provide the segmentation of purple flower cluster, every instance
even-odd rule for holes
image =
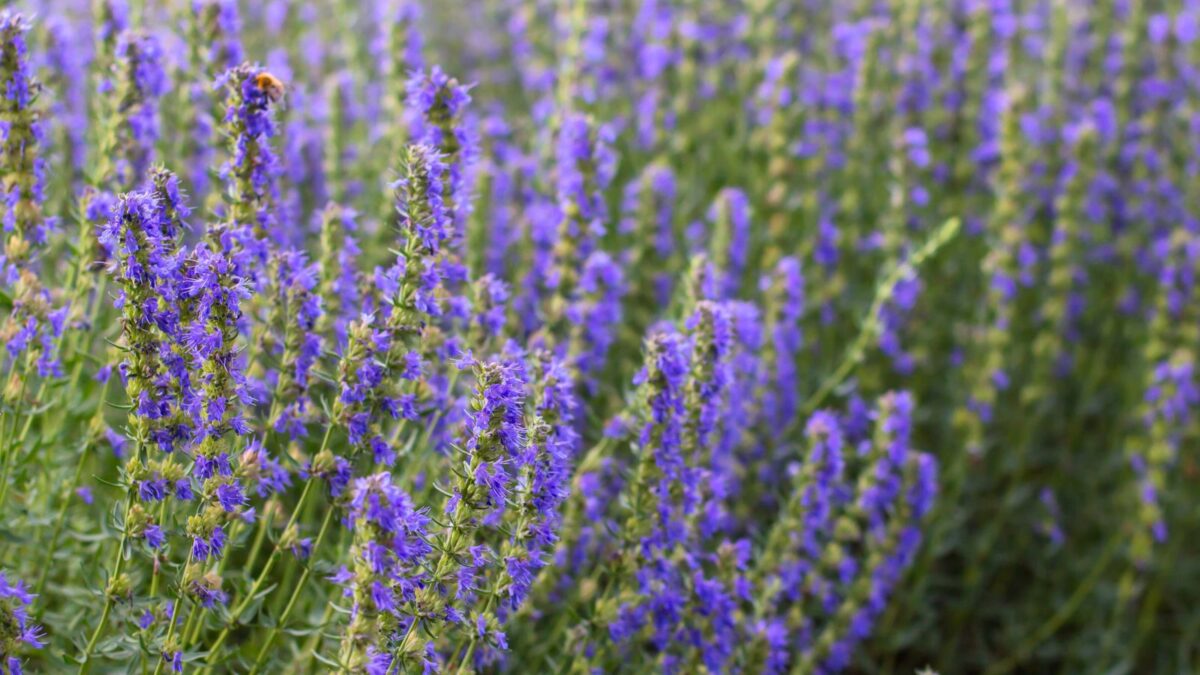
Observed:
[[[354,262],[361,253],[356,235],[358,227],[355,212],[335,204],[329,204],[322,213],[319,240],[319,294],[323,302],[322,313],[318,320],[318,332],[339,349],[346,345],[348,325],[360,303],[359,278]]]
[[[9,356],[15,358],[27,353],[36,359],[38,374],[46,376],[59,372],[56,342],[64,327],[66,308],[56,308],[48,290],[42,286],[37,273],[37,256],[56,220],[44,216],[45,161],[38,151],[44,140],[44,129],[36,102],[41,86],[34,76],[25,38],[31,26],[21,15],[6,11],[0,14],[0,80],[5,90],[0,104],[5,120],[0,125],[0,172],[3,176],[3,229],[5,233],[4,251],[0,259],[4,285],[13,299],[12,308],[2,332]]]
[[[573,365],[583,377],[601,370],[606,363],[609,350],[616,338],[616,332],[623,316],[622,300],[627,286],[621,266],[604,251],[595,251],[584,261],[578,284],[577,298],[568,305],[566,316],[572,327],[572,344],[570,350],[574,358]]]
[[[529,378],[533,385],[533,421],[527,424],[527,447],[516,460],[520,473],[515,490],[517,495],[512,536],[500,553],[509,583],[507,590],[509,612],[516,612],[530,592],[533,580],[548,563],[547,554],[558,539],[561,522],[560,506],[567,497],[569,481],[579,440],[575,427],[578,403],[571,371],[562,363],[544,353],[536,355]]]
[[[744,191],[734,188],[726,188],[719,193],[708,214],[714,230],[711,247],[713,261],[722,271],[723,278],[720,284],[722,297],[732,298],[738,295],[742,284],[750,253],[750,219],[748,199]]]
[[[477,141],[473,131],[464,118],[470,99],[469,90],[435,66],[427,72],[415,71],[407,86],[406,101],[408,107],[406,120],[410,130],[410,142],[435,149],[441,154],[443,163],[439,177],[446,209],[452,225],[451,236],[454,242],[462,237],[462,228],[471,208],[471,170],[476,159]]]
[[[213,146],[217,131],[217,121],[223,118],[224,109],[220,106],[213,95],[211,83],[222,73],[239,65],[244,57],[240,39],[241,21],[236,2],[232,0],[192,0],[188,18],[189,68],[193,75],[193,83],[188,91],[191,116],[187,150],[193,169],[188,176],[188,182],[197,200],[202,200],[209,192],[209,175],[215,154]]]
[[[240,38],[242,23],[236,2],[232,0],[192,0],[191,9],[192,30],[196,31],[195,44],[203,50],[199,57],[200,64],[204,67],[209,75],[216,75],[241,63],[245,57]]]
[[[619,226],[620,233],[629,237],[630,245],[621,258],[632,288],[627,304],[635,326],[644,330],[650,322],[650,317],[643,317],[649,307],[660,306],[669,303],[673,290],[673,275],[663,270],[671,262],[676,252],[675,225],[677,189],[676,178],[670,167],[663,164],[650,164],[638,177],[627,184],[623,194],[622,215]]]
[[[315,264],[309,264],[303,252],[291,250],[275,253],[272,260],[273,276],[271,286],[277,294],[273,306],[279,316],[271,323],[282,326],[282,339],[277,347],[280,359],[272,402],[276,412],[269,421],[272,428],[293,438],[304,437],[307,432],[306,425],[316,413],[311,395],[312,371],[321,355],[323,340],[317,329],[323,315],[321,297],[317,292],[319,267]]]
[[[0,572],[0,670],[10,675],[20,675],[24,672],[20,652],[26,648],[38,649],[44,646],[42,628],[30,619],[29,608],[35,597],[21,580],[10,581],[4,572]]]
[[[442,155],[428,146],[416,145],[407,147],[403,177],[395,183],[399,235],[404,242],[391,267],[374,275],[380,317],[369,313],[350,325],[339,369],[339,393],[334,414],[347,428],[351,445],[362,447],[370,445],[378,463],[386,465],[393,451],[380,429],[384,414],[393,419],[417,420],[420,389],[428,396],[438,395],[431,360],[460,355],[454,338],[439,344],[423,344],[422,337],[426,329],[434,326],[453,304],[444,283],[458,264],[441,254],[453,232],[453,223],[445,203]]]
[[[174,203],[169,201],[176,178],[164,172],[155,174],[156,184],[164,189],[130,193],[122,197],[99,235],[101,243],[112,252],[108,268],[120,287],[114,304],[122,311],[123,331],[127,355],[117,368],[134,408],[131,412],[130,434],[139,447],[153,445],[169,453],[190,439],[191,427],[182,410],[192,396],[190,370],[191,365],[183,355],[185,310],[180,307],[186,281],[183,251],[179,250],[180,229],[173,213],[186,209],[176,192]]]
[[[163,66],[164,54],[161,44],[154,36],[124,30],[117,38],[114,68],[116,72],[113,96],[117,101],[119,126],[112,141],[115,147],[101,149],[117,154],[114,170],[115,185],[125,187],[135,186],[146,176],[160,133],[158,99],[166,93],[168,83]]]
[[[356,479],[349,488],[347,508],[347,525],[355,534],[350,558],[353,570],[343,567],[332,577],[333,581],[345,587],[345,595],[353,599],[350,622],[343,638],[343,655],[348,656],[361,651],[368,670],[385,666],[377,672],[391,672],[393,657],[385,647],[392,638],[410,634],[417,618],[404,610],[416,601],[416,593],[425,584],[427,557],[433,550],[427,540],[430,520],[423,510],[418,510],[404,491],[394,484],[390,474],[384,472]],[[427,659],[433,655],[423,646],[412,655],[419,659]],[[411,651],[402,644],[402,655]]]
[[[597,241],[606,231],[607,208],[603,196],[615,173],[615,156],[610,144],[613,138],[612,129],[606,126],[597,127],[589,117],[572,113],[562,120],[555,142],[554,187],[558,204],[543,201],[537,215],[537,230],[535,245],[541,250],[528,275],[530,296],[525,302],[530,306],[541,305],[539,318],[551,339],[562,345],[571,343],[570,334],[591,328],[585,325],[589,320],[610,322],[619,308],[619,298],[623,291],[615,262],[606,253],[593,258],[598,251]],[[585,346],[576,339],[569,349],[577,359]],[[596,341],[604,352],[608,338],[602,335],[611,328],[598,326],[603,329]],[[590,270],[588,289],[581,287],[585,270]],[[585,361],[579,367],[591,367]]]
[[[912,400],[906,392],[885,395],[878,404],[875,439],[854,449],[865,461],[857,479],[846,475],[849,468],[844,422],[829,412],[814,413],[806,430],[812,450],[795,474],[796,487],[771,533],[757,566],[764,603],[757,608],[758,623],[751,629],[759,649],[755,650],[764,672],[788,672],[789,664],[804,671],[837,672],[849,667],[854,646],[870,634],[874,621],[878,618],[905,569],[911,564],[921,539],[920,521],[932,506],[936,491],[936,463],[931,456],[913,451],[910,444]]]
[[[397,667],[436,669],[441,659],[428,635],[456,629],[469,638],[474,658],[488,662],[506,645],[501,623],[520,607],[558,534],[558,508],[566,495],[566,483],[577,440],[573,425],[576,405],[570,373],[546,352],[527,356],[518,352],[498,360],[474,363],[475,392],[468,403],[457,445],[462,456],[461,470],[452,475],[444,508],[436,517],[417,510],[385,473],[354,480],[348,490],[348,518],[355,532],[352,568],[344,568],[333,577],[354,600],[354,609],[342,643],[342,659],[382,673]]]
[[[767,316],[765,322],[768,367],[764,368],[763,376],[768,380],[764,385],[764,418],[772,428],[781,430],[791,426],[798,412],[796,391],[792,384],[798,379],[797,360],[804,345],[804,337],[801,323],[806,307],[804,279],[799,261],[789,257],[780,260],[770,276],[764,277],[761,283],[768,297]]]
[[[229,160],[221,167],[221,174],[229,185],[227,221],[209,233],[224,252],[232,254],[237,274],[256,286],[263,283],[268,256],[268,240],[283,241],[272,205],[279,200],[277,177],[279,170],[277,159],[270,141],[277,131],[271,108],[282,94],[281,86],[270,73],[255,65],[243,64],[225,71],[218,79],[216,84],[228,92],[224,120],[227,127]]]

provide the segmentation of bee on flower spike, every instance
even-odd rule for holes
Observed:
[[[255,76],[255,85],[266,94],[269,99],[274,103],[278,103],[283,97],[286,91],[286,88],[283,82],[271,73],[264,71]]]

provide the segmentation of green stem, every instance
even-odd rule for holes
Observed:
[[[804,401],[796,418],[785,432],[785,436],[793,433],[851,373],[862,361],[871,342],[876,339],[884,306],[891,298],[897,284],[909,274],[915,274],[922,264],[956,236],[960,230],[960,221],[956,218],[950,218],[906,261],[897,263],[877,289],[875,296],[856,338],[847,351],[837,369],[822,382],[817,391]]]
[[[235,624],[260,590],[281,555],[282,549],[277,543],[259,575],[242,601],[230,615],[230,620],[210,647],[209,655],[205,662],[211,665],[219,654],[221,647]],[[298,517],[305,507],[314,486],[319,480],[314,474],[306,481],[300,497],[284,529],[285,534],[293,527]],[[318,454],[324,451],[328,444],[334,425],[330,424],[327,428]],[[329,513],[334,511],[330,508]]]
[[[47,580],[54,554],[57,549],[57,544],[65,523],[66,515],[71,503],[72,496],[80,484],[83,472],[88,460],[90,441],[85,440],[81,446],[73,477],[57,513],[50,542],[42,562],[40,576],[35,588],[34,595],[40,595]],[[101,389],[100,397],[95,414],[96,419],[102,420],[103,402],[108,386],[107,381]],[[38,611],[38,619],[44,610],[44,605],[40,605]],[[167,503],[164,499],[163,506]],[[160,514],[160,524],[162,519]]]
[[[294,672],[308,672],[316,656],[320,649],[322,640],[322,635],[320,631],[316,629],[299,653],[302,660],[299,659],[293,664],[301,666]],[[325,610],[318,626],[324,627],[332,617],[334,607],[334,603],[327,603]],[[343,547],[339,547],[338,551]]]
[[[244,568],[248,571],[254,569],[256,563],[266,537],[267,530],[269,529],[268,524],[269,517],[265,514],[260,520],[258,530],[246,563]]]
[[[57,550],[58,541],[65,523],[66,515],[76,488],[79,484],[88,458],[89,443],[85,441],[81,447],[73,478],[58,510],[47,550],[40,566],[41,570],[38,581],[35,586],[34,595],[41,595],[42,591],[47,580],[54,552]],[[44,606],[39,606],[37,615],[39,619],[44,610]]]
[[[113,597],[106,587],[105,592],[105,601],[101,617],[86,646],[82,657],[79,671],[80,675],[86,674],[90,670],[91,660],[91,655],[105,627],[113,606]],[[116,555],[112,571],[109,577],[110,582],[120,576],[123,570],[125,561],[124,550],[128,540],[128,520],[134,501],[134,493],[131,487],[127,496],[124,520],[122,524],[122,535],[116,551]]]
[[[313,568],[311,564],[305,566],[303,573],[294,588],[286,606],[265,640],[256,658],[255,663],[251,670],[249,675],[256,675],[265,659],[273,641],[279,633],[281,626],[285,625],[295,606],[301,592],[311,574]],[[324,539],[336,509],[327,507],[325,517],[313,546],[312,554],[314,557]]]
[[[478,643],[478,633],[475,631],[471,631],[468,645],[454,673],[460,674],[464,672],[464,669],[469,668],[469,664]],[[480,614],[485,616],[492,605],[498,591],[495,587],[486,599]]]
[[[153,568],[150,592],[150,598],[157,597],[161,577],[160,566],[156,564]],[[160,502],[159,513],[157,523],[162,527],[166,517],[166,509],[168,500],[165,499]]]
[[[164,639],[163,644],[164,653],[158,662],[154,671],[154,675],[160,675],[164,664],[166,662],[165,653],[165,649],[169,646],[174,635],[180,605],[184,602],[185,595],[181,593],[173,606],[169,621],[168,631]],[[186,624],[184,628],[185,632],[188,628],[195,614],[197,605],[193,604]],[[191,564],[192,558],[190,551],[184,568]]]
[[[0,443],[0,452],[3,452],[3,458],[4,464],[2,476],[0,476],[0,510],[6,502],[9,483],[16,456],[24,440],[12,443],[12,438],[16,431],[19,416],[14,412],[11,421],[11,429],[7,424],[3,443]],[[31,353],[27,351],[24,359],[20,377],[20,385],[15,401],[19,405],[24,399],[25,389],[29,376]]]
[[[1010,671],[1022,662],[1040,644],[1051,637],[1077,610],[1099,581],[1113,555],[1124,541],[1124,534],[1119,532],[1111,538],[1107,547],[1088,573],[1065,603],[1024,642],[1009,658],[994,664],[985,671],[986,675],[1001,675]]]

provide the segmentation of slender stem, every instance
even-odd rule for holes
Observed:
[[[221,647],[235,624],[239,621],[242,614],[257,595],[280,556],[281,548],[277,543],[262,570],[245,596],[230,615],[230,620],[212,644],[207,661],[211,664],[217,656]],[[310,478],[307,482],[287,527],[290,528],[297,515],[306,502],[312,486],[315,482],[316,478]]]
[[[462,673],[469,664],[477,645],[478,639],[478,633],[475,631],[471,631],[468,645],[455,671],[457,673]],[[489,612],[499,589],[493,588],[486,599],[480,614],[485,615]]]
[[[1099,581],[1113,555],[1124,541],[1124,533],[1118,532],[1110,541],[1105,550],[1065,603],[1045,622],[1008,658],[994,664],[986,670],[986,675],[999,675],[1009,672],[1018,665],[1039,645],[1054,634],[1075,612]]]
[[[90,669],[91,662],[90,658],[96,644],[103,632],[113,605],[113,597],[106,587],[105,592],[105,601],[101,617],[86,646],[82,657],[79,671],[81,675],[87,673]],[[130,489],[127,496],[124,520],[122,524],[122,535],[118,545],[111,575],[109,577],[110,582],[119,577],[123,570],[125,560],[124,551],[125,547],[128,542],[128,518],[134,502],[134,491]]]
[[[269,525],[270,520],[265,509],[263,516],[258,520],[255,538],[246,562],[243,568],[248,572],[253,570],[261,550]],[[275,419],[278,409],[278,397],[272,404],[267,418],[268,424],[264,432],[263,449],[267,449],[270,445],[272,431],[270,427],[270,421]],[[267,503],[269,509],[270,502]]]
[[[90,672],[90,656],[111,612],[112,603],[106,599],[100,620],[85,649],[82,662],[78,672],[82,675]]]
[[[183,604],[185,596],[181,594],[171,609],[172,610],[169,620],[168,631],[163,642],[164,652],[163,657],[159,659],[154,671],[154,675],[160,675],[162,669],[165,662],[165,650],[170,643],[175,631],[177,621],[179,606]],[[193,604],[188,620],[189,625],[197,605]],[[192,554],[189,552],[187,563],[185,563],[185,570],[192,560]],[[185,632],[187,627],[185,624]]]
[[[323,639],[323,634],[319,630],[314,632],[299,653],[296,660],[302,671],[308,672],[320,649]],[[339,530],[339,536],[335,544],[336,560],[339,564],[343,556],[349,547],[346,542],[349,530],[344,528]],[[327,603],[325,610],[318,626],[325,626],[332,617],[335,607],[334,603]]]
[[[187,619],[184,625],[184,628],[181,634],[184,636],[186,642],[186,636],[193,632],[199,613],[200,603],[193,603]]]
[[[281,626],[285,625],[295,606],[299,596],[311,574],[313,568],[311,564],[305,566],[303,573],[294,588],[287,604],[275,625],[268,634],[256,658],[255,664],[250,671],[250,675],[255,675],[259,670],[273,641],[280,631]],[[336,509],[328,508],[323,522],[313,546],[312,556],[316,554],[327,532]]]
[[[35,586],[34,595],[41,595],[50,570],[54,552],[57,550],[58,541],[65,523],[66,515],[74,492],[79,483],[88,458],[89,443],[85,441],[80,449],[74,475],[57,513],[50,541],[40,566],[41,570],[38,581]],[[39,606],[38,611],[39,618],[45,606]]]
[[[8,426],[7,421],[4,417],[6,413],[0,410],[0,513],[3,513],[7,490],[8,479],[9,455],[7,449],[7,442],[8,436],[7,432]]]
[[[298,656],[303,657],[302,661],[294,662],[301,664],[300,670],[304,672],[308,671],[311,665],[320,649],[322,640],[322,633],[318,630],[315,631],[301,650]],[[332,616],[334,609],[334,604],[331,602],[326,604],[326,608],[318,625],[323,626],[328,623]]]
[[[14,461],[22,442],[12,442],[12,437],[16,431],[18,416],[14,411],[11,420],[11,428],[7,430],[4,436],[4,441],[0,446],[0,451],[3,451],[4,468],[2,477],[0,477],[0,509],[5,503]],[[15,400],[19,404],[23,401],[26,386],[29,376],[31,353],[27,351],[24,359],[20,377],[20,386]]]
[[[85,439],[80,449],[73,477],[64,497],[57,514],[50,542],[41,565],[41,570],[34,594],[40,595],[47,580],[54,553],[57,549],[57,544],[62,531],[73,494],[79,485],[89,456],[90,442]],[[107,381],[101,389],[100,396],[95,415],[96,419],[103,419],[103,400],[108,388]],[[39,606],[38,613],[39,619],[45,606]],[[165,508],[165,499],[163,504]]]
[[[198,605],[193,605],[193,610],[190,615],[184,631],[184,648],[195,642],[203,626],[204,622],[200,617],[198,610],[197,612]],[[197,619],[193,625],[193,617]]]
[[[960,229],[959,219],[953,218],[948,220],[931,236],[929,240],[906,261],[897,263],[877,290],[871,306],[864,319],[861,330],[847,351],[837,369],[829,376],[825,378],[819,387],[802,405],[800,409],[802,414],[796,417],[785,433],[791,434],[845,379],[864,358],[867,349],[879,330],[881,313],[901,280],[907,275],[916,273],[920,266],[943,246],[957,235]]]
[[[248,571],[254,569],[256,563],[266,537],[267,530],[269,529],[268,524],[269,519],[265,514],[260,520],[258,530],[246,563],[244,568]]]
[[[210,647],[207,663],[212,664],[218,655],[221,647],[235,624],[260,590],[281,554],[281,547],[277,542],[262,570],[248,592],[230,616],[230,620]],[[315,475],[310,475],[304,486],[302,493],[283,532],[290,530],[305,507],[314,486],[319,480]],[[327,428],[320,449],[317,454],[324,451],[327,446],[334,425],[330,424]],[[334,510],[329,508],[327,518]]]
[[[150,598],[157,597],[161,576],[162,577],[160,566],[156,563],[153,568],[150,592]],[[157,523],[161,526],[165,523],[166,509],[168,500],[164,499],[160,503],[158,519]]]

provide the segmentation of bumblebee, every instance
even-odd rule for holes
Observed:
[[[279,102],[284,96],[286,89],[284,83],[275,76],[268,72],[264,71],[255,76],[255,85],[274,103]]]

